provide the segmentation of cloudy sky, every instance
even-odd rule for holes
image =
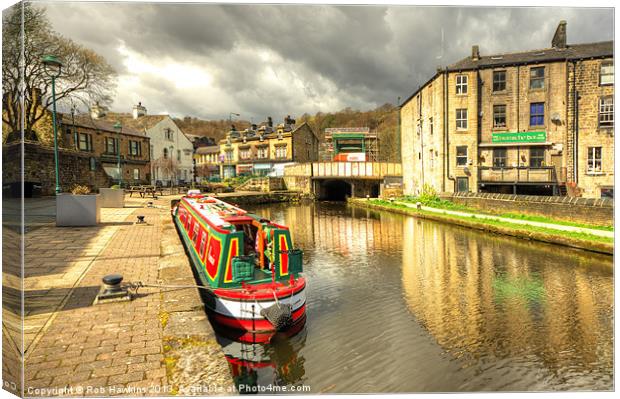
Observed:
[[[541,8],[485,8],[386,6],[160,4],[156,3],[94,3],[64,2],[44,4],[55,30],[103,55],[118,73],[118,87],[113,111],[128,111],[140,100],[151,113],[167,113],[177,116],[189,115],[209,119],[227,118],[230,112],[240,113],[243,119],[263,120],[267,114],[279,120],[286,114],[299,115],[305,112],[335,111],[348,107],[364,110],[408,96],[434,73],[437,66],[449,64],[469,55],[473,44],[478,44],[482,54],[543,48],[548,47],[558,22],[566,19],[569,44],[613,39],[613,11],[609,9]]]

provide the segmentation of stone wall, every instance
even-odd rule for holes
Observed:
[[[59,149],[59,175],[62,191],[67,193],[74,184],[79,184],[88,186],[93,190],[100,187],[109,187],[112,183],[98,161],[95,165],[95,170],[91,170],[90,155],[71,150]],[[54,152],[53,148],[36,143],[24,143],[24,182],[33,183],[41,186],[40,195],[53,195],[55,191],[55,179]],[[20,143],[13,143],[8,145],[3,145],[3,187],[8,188],[5,195],[11,195],[10,185],[20,182]]]
[[[613,200],[607,199],[549,196],[533,196],[487,193],[447,193],[442,195],[442,199],[446,199],[459,204],[484,211],[485,213],[498,214],[508,213],[523,214],[553,218],[560,220],[604,226],[613,225]]]

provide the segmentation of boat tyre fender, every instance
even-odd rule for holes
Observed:
[[[260,314],[270,322],[274,327],[276,331],[282,331],[286,329],[291,326],[292,322],[292,307],[290,304],[276,303],[268,307],[261,309]]]

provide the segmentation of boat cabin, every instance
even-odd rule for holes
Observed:
[[[194,194],[182,198],[175,211],[175,220],[184,239],[194,262],[204,283],[214,288],[224,288],[245,287],[252,284],[260,284],[272,281],[282,281],[291,280],[302,271],[302,250],[294,248],[288,227],[282,226],[212,197]]]

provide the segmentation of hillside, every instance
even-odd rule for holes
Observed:
[[[306,121],[322,140],[326,128],[345,127],[368,127],[372,130],[377,131],[380,141],[380,159],[386,161],[396,161],[399,153],[397,136],[398,128],[398,108],[391,104],[385,104],[375,109],[368,111],[359,111],[346,108],[340,111],[327,113],[319,112],[313,115],[307,113],[297,117],[297,125]],[[187,116],[181,119],[177,118],[174,119],[184,132],[200,136],[211,137],[217,141],[223,138],[230,129],[230,122],[226,120],[204,120]],[[239,130],[250,127],[250,121],[235,120],[231,123]]]

